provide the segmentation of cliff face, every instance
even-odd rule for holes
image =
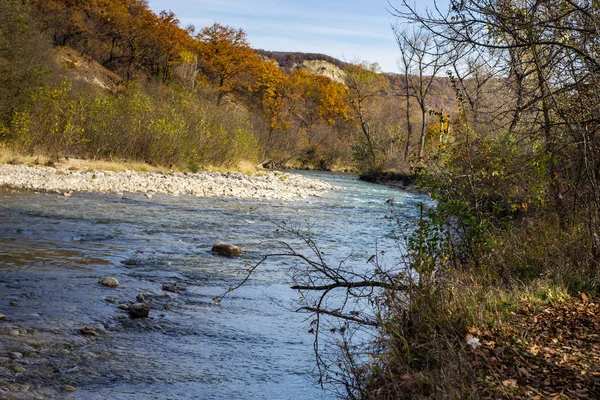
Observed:
[[[300,64],[295,64],[293,68],[300,69],[306,69],[310,73],[316,75],[321,75],[331,79],[331,80],[337,82],[342,83],[344,82],[345,72],[340,68],[335,65],[324,60],[305,60]]]
[[[348,64],[324,54],[292,52],[283,52],[260,50],[255,50],[258,54],[267,59],[275,60],[280,67],[287,72],[299,69],[306,69],[310,74],[326,76],[336,82],[344,83],[344,69]]]

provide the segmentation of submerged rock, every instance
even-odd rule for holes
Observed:
[[[162,285],[162,290],[169,292],[175,293],[179,293],[183,291],[186,291],[187,289],[186,287],[178,283],[166,283]]]
[[[139,318],[143,318],[148,317],[150,309],[150,306],[147,305],[142,303],[135,303],[129,307],[129,312],[132,318],[136,319]]]
[[[116,278],[107,276],[100,279],[98,283],[99,283],[104,286],[112,288],[115,288],[119,286],[119,283],[117,279]]]
[[[220,255],[232,257],[241,255],[243,251],[239,247],[232,244],[223,243],[221,242],[216,242],[218,243],[214,244],[211,250],[212,252]]]
[[[136,301],[139,303],[143,303],[145,300],[144,296],[141,293],[136,296]]]
[[[83,335],[93,336],[97,336],[98,335],[97,331],[91,328],[87,327],[83,327],[78,330],[78,334],[79,333]]]

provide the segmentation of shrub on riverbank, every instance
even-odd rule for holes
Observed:
[[[422,217],[408,243],[408,273],[398,279],[405,281],[386,293],[387,311],[381,321],[380,349],[372,360],[358,396],[370,399],[429,398],[597,398],[600,394],[600,347],[595,332],[595,299],[600,281],[600,137],[597,119],[600,98],[598,88],[600,57],[588,46],[597,39],[598,16],[591,3],[553,2],[495,2],[474,0],[467,3],[452,0],[447,13],[419,14],[404,1],[394,12],[406,26],[419,26],[427,39],[445,46],[436,56],[442,59],[452,52],[450,73],[459,103],[458,114],[449,121],[448,129],[440,129],[439,149],[422,157],[421,185],[437,202],[436,209]]]
[[[569,336],[571,327],[552,328],[555,323],[550,314],[581,301],[579,296],[595,296],[600,278],[600,264],[589,251],[585,233],[578,227],[561,231],[557,218],[523,220],[514,228],[487,234],[485,245],[490,251],[471,260],[460,260],[451,254],[453,250],[442,236],[431,235],[434,229],[429,221],[423,220],[412,239],[410,258],[412,267],[418,272],[418,278],[410,282],[407,291],[388,291],[387,298],[389,313],[381,328],[381,351],[372,364],[361,398],[370,399],[461,398],[514,398],[511,393],[521,393],[522,398],[528,398],[532,387],[547,395],[561,390],[560,384],[574,391],[582,389],[579,381],[545,383],[543,370],[534,376],[524,376],[541,364],[551,369],[559,366],[577,371],[575,375],[598,374],[597,366],[577,362],[578,347],[565,352],[565,360],[544,360],[529,343],[547,343],[551,346]],[[543,337],[528,333],[528,327],[539,323],[550,331]],[[524,354],[523,360],[516,367],[506,360],[505,354]],[[600,390],[600,382],[588,381],[587,391]],[[598,347],[588,357],[599,357]],[[549,321],[541,322],[547,312]],[[534,313],[542,315],[530,320]]]
[[[195,165],[203,166],[216,165],[233,166],[242,160],[258,161],[258,143],[250,132],[251,126],[229,109],[195,101],[193,96],[162,87],[151,93],[133,85],[120,94],[104,93],[97,95],[89,95],[75,91],[69,81],[65,80],[58,88],[38,90],[30,106],[16,113],[12,121],[8,141],[21,152],[34,154],[46,154],[58,159],[65,156],[95,159],[124,159],[158,165],[191,168]]]

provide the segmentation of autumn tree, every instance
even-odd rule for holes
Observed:
[[[282,133],[288,129],[291,123],[287,105],[286,92],[289,86],[289,79],[277,65],[271,61],[265,61],[258,64],[258,72],[256,86],[256,90],[261,98],[262,110],[267,123],[267,135],[265,143],[265,153],[269,153],[272,148],[275,133],[278,132]]]
[[[300,69],[294,71],[291,76],[291,109],[296,121],[298,136],[303,142],[301,158],[303,163],[325,167],[334,160],[343,149],[344,143],[341,139],[341,133],[348,119],[349,108],[344,85],[333,81],[327,77],[310,74],[305,70]]]
[[[216,23],[211,26],[202,29],[196,37],[200,44],[199,49],[205,74],[217,85],[219,92],[217,103],[221,103],[225,95],[244,88],[248,89],[252,84],[249,75],[256,72],[261,60],[250,47],[244,31]]]
[[[375,105],[378,96],[387,87],[387,81],[381,72],[377,63],[360,62],[352,64],[346,69],[345,82],[347,87],[346,93],[352,114],[356,121],[356,125],[362,137],[364,144],[357,145],[360,161],[366,171],[373,170],[378,168],[378,160],[376,144],[376,137],[377,133],[374,128],[373,112],[371,108]]]

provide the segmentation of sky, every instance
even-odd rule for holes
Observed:
[[[149,0],[149,7],[157,13],[164,10],[174,11],[184,27],[192,23],[198,29],[217,23],[244,29],[252,48],[276,51],[288,51],[326,54],[346,62],[359,61],[378,62],[384,72],[398,72],[397,60],[399,56],[398,49],[391,30],[391,25],[395,20],[386,9],[390,6],[386,0]],[[433,4],[433,0],[416,0],[419,7]],[[399,5],[400,1],[390,0],[392,5]]]

